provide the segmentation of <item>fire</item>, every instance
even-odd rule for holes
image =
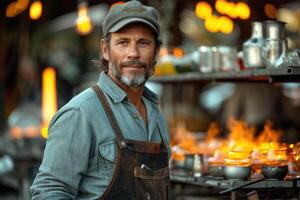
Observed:
[[[294,145],[290,145],[288,150],[289,154],[289,161],[288,166],[290,175],[294,175],[299,176],[300,174],[300,142],[298,142],[298,143]]]
[[[195,135],[194,136],[191,132],[187,131],[184,125],[185,124],[178,124],[175,131],[173,133],[171,142],[172,150],[172,159],[177,161],[181,161],[184,160],[184,155],[187,153],[197,153],[197,143]]]
[[[299,154],[300,144],[299,144],[297,153],[295,153],[295,145],[287,145],[279,142],[283,133],[281,130],[274,129],[272,123],[269,121],[266,122],[262,131],[256,135],[256,128],[246,123],[245,121],[229,118],[227,125],[228,131],[228,137],[223,140],[220,136],[221,131],[217,123],[212,123],[210,126],[204,139],[199,140],[196,135],[186,130],[183,125],[177,127],[176,131],[174,133],[174,137],[171,137],[171,145],[176,148],[172,148],[174,154],[172,159],[183,160],[185,154],[204,154],[209,156],[208,161],[209,165],[217,165],[222,166],[226,165],[237,166],[252,166],[257,173],[260,170],[262,165],[273,165],[277,166],[286,165],[292,160],[296,163],[300,163],[300,158]]]
[[[277,149],[277,151],[273,149],[271,149],[268,151],[267,158],[270,161],[276,161],[287,160],[286,152],[284,151],[278,151]]]
[[[247,158],[249,158],[250,154],[250,152],[236,151],[231,151],[227,153],[227,158],[237,160]]]
[[[278,143],[282,135],[282,131],[274,130],[272,127],[272,123],[269,121],[267,121],[264,126],[264,129],[257,139],[257,143],[259,144],[268,143]]]
[[[287,161],[287,157],[283,154],[286,152],[286,147],[278,143],[283,132],[273,129],[272,124],[269,120],[265,123],[263,131],[255,138],[255,127],[250,126],[246,122],[233,119],[234,118],[229,118],[228,123],[229,134],[228,137],[228,144],[221,150],[228,153],[225,159],[225,165],[251,165],[251,163],[256,164],[274,164],[279,165],[279,162],[285,163],[281,161]],[[275,154],[271,152],[276,152],[276,157]]]
[[[266,156],[265,163],[265,164],[270,165],[277,165],[275,166],[287,165],[288,158],[287,153],[287,147],[284,145],[279,145],[274,148],[269,149]]]
[[[252,164],[261,165],[263,163],[262,156],[262,152],[258,149],[253,149],[252,154],[251,152]]]
[[[218,136],[219,136],[221,132],[217,123],[216,122],[212,122],[214,123],[211,123],[207,132],[207,135],[205,139],[206,141],[210,141],[214,139]]]
[[[185,125],[181,123],[179,123],[176,128],[175,130],[171,131],[171,133],[173,133],[171,137],[172,155],[172,159],[178,161],[180,161],[184,159],[185,154],[199,154],[212,155],[215,149],[221,146],[221,142],[222,141],[215,138],[220,132],[216,124],[212,125],[208,135],[203,141],[200,141],[194,133],[190,132],[186,129]]]
[[[189,152],[194,152],[197,145],[196,136],[190,132],[185,128],[184,124],[179,124],[176,128],[176,129],[172,138],[171,144],[172,146],[176,145],[183,149],[184,149]]]
[[[219,150],[215,150],[213,157],[208,158],[208,161],[209,165],[214,166],[220,166],[224,165],[224,160],[226,156],[225,153]]]
[[[241,151],[229,151],[227,154],[226,158],[224,159],[225,161],[225,165],[236,166],[234,165],[243,166],[249,166],[251,165],[251,161],[250,156],[251,152]]]
[[[229,118],[228,123],[227,125],[230,132],[229,135],[228,140],[229,138],[229,149],[235,151],[251,151],[254,147],[255,145],[253,141],[254,141],[254,138],[255,128],[250,126],[245,122],[243,121],[239,121],[232,118]]]

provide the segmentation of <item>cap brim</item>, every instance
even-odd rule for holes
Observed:
[[[146,20],[139,18],[128,18],[130,19],[126,19],[122,20],[116,24],[111,28],[110,28],[109,32],[111,33],[116,32],[123,28],[125,26],[132,23],[136,23],[137,22],[142,23],[148,26],[157,34],[159,34],[159,32],[155,26]]]

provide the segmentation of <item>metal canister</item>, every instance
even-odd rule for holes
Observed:
[[[243,43],[243,58],[244,64],[246,68],[252,68],[263,67],[264,65],[262,54],[262,50],[265,42],[265,40],[263,36],[264,24],[261,22],[252,22],[252,32],[251,36],[248,40]]]
[[[220,52],[218,48],[214,46],[212,48],[211,46],[212,58],[212,64],[215,72],[221,71],[222,59],[221,53]]]
[[[263,45],[263,49],[262,56],[263,56],[265,65],[269,68],[277,68],[283,66],[287,52],[288,47],[287,45],[287,41],[285,37],[285,22],[275,21],[265,21],[266,33],[265,37],[266,41],[264,47]]]
[[[220,58],[221,62],[220,67],[221,71],[235,71],[239,70],[239,67],[237,57],[237,49],[233,47],[227,46],[218,46],[218,52],[220,53],[221,59]]]
[[[194,154],[185,154],[185,158],[184,167],[186,171],[191,172],[193,171],[194,165]]]
[[[200,46],[198,49],[200,53],[199,71],[203,73],[209,73],[214,71],[213,60],[212,55],[212,51],[210,46]]]
[[[277,39],[281,40],[286,39],[285,36],[285,22],[279,21],[278,21],[269,20],[264,22],[266,30],[265,38],[268,39]]]
[[[209,73],[215,71],[220,71],[221,63],[221,58],[220,53],[217,47],[213,46],[212,47],[208,46],[200,46],[199,49],[200,54],[199,71],[203,73]]]

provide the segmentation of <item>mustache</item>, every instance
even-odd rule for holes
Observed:
[[[145,65],[147,64],[139,60],[131,60],[129,61],[125,61],[121,63],[120,64],[121,67],[133,67],[142,68],[146,68],[147,65]]]

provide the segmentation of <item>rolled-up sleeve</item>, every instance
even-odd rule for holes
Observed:
[[[91,150],[90,150],[92,143],[92,134],[90,129],[89,121],[86,114],[78,108],[70,108],[57,113],[53,119],[49,127],[49,134],[44,153],[43,160],[36,177],[31,188],[32,200],[41,199],[75,199],[78,193],[78,187],[82,176],[87,170],[89,158]]]

